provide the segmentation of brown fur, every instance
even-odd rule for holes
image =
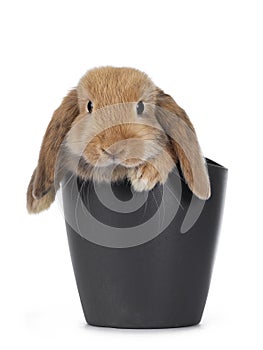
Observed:
[[[201,199],[207,199],[211,196],[210,183],[205,160],[202,155],[196,134],[194,128],[185,111],[175,102],[171,96],[166,94],[161,90],[158,96],[157,104],[160,108],[157,116],[164,129],[169,136],[172,147],[173,153],[178,157],[184,177],[191,191]],[[168,114],[166,111],[172,112]]]
[[[60,107],[55,111],[44,136],[40,152],[38,165],[32,176],[27,193],[27,208],[30,213],[35,213],[48,208],[54,199],[59,181],[66,170],[71,170],[83,178],[100,182],[104,181],[108,182],[122,180],[125,176],[130,180],[135,190],[139,191],[152,189],[157,182],[164,183],[178,159],[186,181],[193,192],[202,199],[207,199],[210,195],[210,186],[207,172],[194,129],[186,114],[169,95],[164,94],[143,72],[130,68],[103,67],[94,69],[86,73],[80,81],[76,89],[72,90],[64,99]],[[136,112],[136,106],[139,101],[143,101],[145,109],[142,115],[138,116]],[[87,111],[88,100],[93,102],[93,110],[91,114]]]
[[[27,192],[27,208],[30,213],[36,213],[48,208],[55,198],[54,178],[56,159],[61,145],[64,139],[66,134],[69,130],[73,121],[79,112],[77,101],[77,94],[76,90],[72,90],[63,100],[60,107],[55,111],[44,136],[39,156],[38,166],[33,173]]]

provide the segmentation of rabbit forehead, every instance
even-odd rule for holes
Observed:
[[[144,73],[138,70],[130,68],[102,67],[100,68],[96,68],[89,71],[83,76],[78,85],[78,93],[80,102],[90,99],[98,107],[102,107],[108,105],[129,102],[134,102],[142,100],[150,101],[156,96],[156,87],[148,76]]]

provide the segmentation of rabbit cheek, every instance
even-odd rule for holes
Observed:
[[[90,164],[95,167],[104,167],[112,164],[113,163],[111,158],[104,152],[103,151],[103,147],[100,140],[96,137],[90,141],[87,145],[84,151],[83,156],[86,161]]]
[[[94,166],[98,166],[100,162],[102,156],[98,149],[99,148],[91,143],[87,145],[84,151],[84,153],[83,155],[86,161],[92,165]]]

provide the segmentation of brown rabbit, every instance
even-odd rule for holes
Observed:
[[[204,200],[210,198],[210,184],[205,161],[202,155],[194,128],[184,110],[180,108],[172,98],[154,85],[147,75],[136,69],[128,68],[101,67],[88,71],[82,78],[76,88],[69,92],[53,115],[45,133],[41,148],[37,167],[33,173],[27,192],[27,206],[29,213],[36,213],[48,208],[54,200],[57,189],[65,171],[71,170],[84,179],[91,179],[98,182],[105,182],[116,181],[128,178],[136,191],[150,190],[159,182],[163,184],[178,161],[184,177],[189,187],[196,196]]]

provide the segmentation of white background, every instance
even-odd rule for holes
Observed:
[[[0,7],[1,63],[0,67],[1,111],[1,213],[0,273],[1,278],[0,299],[0,340],[2,349],[95,349],[174,348],[183,349],[262,348],[263,285],[262,280],[263,255],[262,204],[262,137],[263,101],[262,1],[165,1],[114,1],[31,1],[18,1],[2,1]],[[157,85],[173,96],[188,113],[195,126],[205,155],[229,168],[229,178],[225,210],[214,273],[209,296],[201,325],[192,328],[147,331],[107,329],[86,326],[78,297],[66,239],[63,217],[56,202],[48,212],[29,217],[25,208],[25,195],[28,182],[37,161],[41,140],[52,113],[68,90],[75,85],[86,70],[98,65],[132,66],[146,71]]]

